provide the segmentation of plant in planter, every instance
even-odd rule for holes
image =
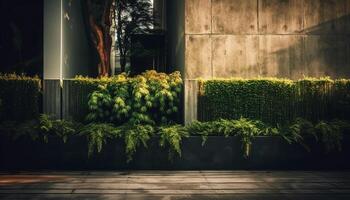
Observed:
[[[342,140],[343,136],[342,129],[343,125],[340,121],[329,122],[322,121],[317,124],[316,124],[315,128],[316,132],[319,136],[320,137],[325,149],[326,153],[336,150],[340,152],[342,149]]]
[[[82,126],[80,123],[76,123],[71,121],[63,120],[54,120],[52,119],[47,115],[42,114],[39,118],[38,130],[41,134],[45,142],[46,142],[47,144],[49,135],[55,135],[62,139],[64,143],[66,143],[69,137],[76,134],[81,127]]]
[[[160,135],[160,139],[159,143],[161,147],[169,146],[169,160],[173,160],[175,153],[179,155],[181,158],[181,143],[183,138],[189,137],[188,133],[184,127],[179,125],[175,125],[171,126],[168,126],[160,127],[158,133]]]
[[[138,124],[148,124],[152,125],[157,124],[167,124],[176,121],[176,117],[178,112],[179,98],[182,86],[182,80],[179,72],[175,72],[169,75],[162,73],[158,73],[154,71],[148,71],[135,77],[119,76],[115,78],[111,78],[110,81],[102,81],[97,90],[91,93],[88,104],[90,112],[87,117],[88,122],[97,122],[112,123],[116,125],[121,125],[125,123]]]
[[[273,129],[268,129],[264,126],[262,122],[258,121],[250,120],[245,118],[241,118],[238,120],[229,120],[221,119],[216,121],[208,122],[195,122],[187,126],[187,131],[192,134],[196,134],[201,135],[203,140],[202,145],[204,145],[209,135],[221,135],[226,137],[231,136],[237,136],[241,138],[243,151],[245,157],[249,157],[251,147],[252,139],[257,136],[264,132],[266,133],[269,130],[275,130]]]
[[[154,129],[152,126],[148,125],[137,125],[129,126],[131,125],[126,125],[122,127],[123,133],[125,139],[127,162],[131,162],[133,154],[135,153],[137,149],[141,144],[146,148],[147,148],[147,143],[154,133]]]
[[[85,136],[87,137],[88,143],[88,152],[89,158],[95,151],[99,153],[103,150],[102,149],[104,144],[106,144],[108,138],[109,139],[113,139],[120,138],[122,134],[122,130],[113,126],[112,124],[100,123],[92,123],[83,127],[80,131],[80,135]]]
[[[233,124],[233,128],[235,131],[237,136],[241,137],[242,144],[243,148],[244,155],[245,157],[249,157],[251,148],[252,140],[253,138],[257,136],[261,133],[261,129],[259,129],[257,125],[258,123],[259,122],[249,120],[244,118],[240,118],[239,120],[235,120]]]

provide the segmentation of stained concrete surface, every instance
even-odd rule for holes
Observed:
[[[295,80],[307,77],[320,77],[329,76],[333,78],[350,78],[350,0],[185,0],[185,21],[184,34],[185,39],[184,80],[191,80],[201,78],[205,79],[239,77],[247,78],[268,77],[290,78]],[[197,107],[190,95],[184,102],[185,122],[196,120],[196,116],[192,116]],[[188,87],[185,83],[185,91],[189,91]],[[196,94],[192,94],[192,98],[196,98]]]
[[[279,77],[297,79],[307,76],[330,76],[334,78],[350,78],[350,61],[347,56],[350,52],[350,0],[210,0],[186,0],[185,5],[185,53],[185,79],[241,77],[249,78],[262,77]]]
[[[243,200],[250,199],[284,199],[288,200],[295,199],[308,199],[327,200],[350,199],[350,172],[327,172],[295,171],[132,171],[128,172],[31,172],[9,173],[4,172],[0,174],[0,199],[150,199],[154,200],[161,199],[199,199],[203,200],[210,199],[228,199],[232,200],[239,199]]]

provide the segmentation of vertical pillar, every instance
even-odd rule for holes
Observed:
[[[187,124],[191,123],[196,120],[197,120],[197,109],[198,103],[197,105],[198,95],[198,81],[196,80],[185,80],[184,83],[184,100],[184,118],[185,124]]]
[[[43,96],[44,100],[43,109],[44,113],[57,118],[61,118],[61,86],[63,74],[62,75],[63,67],[63,31],[62,29],[63,19],[62,15],[63,11],[63,0],[45,0],[44,3],[44,65]]]

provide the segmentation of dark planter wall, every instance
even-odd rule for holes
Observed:
[[[287,144],[281,137],[257,137],[253,142],[251,154],[249,158],[244,158],[242,152],[240,139],[236,137],[210,137],[204,146],[201,145],[202,141],[201,137],[191,137],[183,141],[182,148],[182,157],[174,157],[173,161],[168,161],[168,149],[159,147],[159,138],[153,138],[149,141],[147,150],[142,147],[138,149],[132,162],[126,163],[124,140],[109,141],[104,147],[101,153],[88,158],[87,153],[87,142],[85,138],[77,137],[71,139],[65,145],[59,138],[50,138],[48,145],[41,142],[33,142],[29,138],[25,138],[15,141],[5,137],[1,137],[0,146],[0,170],[46,169],[53,170],[98,170],[159,169],[184,170],[239,169],[261,170],[270,169],[300,169],[304,170],[313,169],[350,169],[350,161],[347,159],[350,154],[350,137],[346,136],[343,141],[343,151],[325,154],[321,146],[311,139],[308,143],[313,151],[307,152],[301,145],[295,144]]]

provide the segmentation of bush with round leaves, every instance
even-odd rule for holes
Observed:
[[[182,80],[179,71],[168,75],[164,73],[158,73],[155,71],[148,71],[140,75],[133,77],[129,77],[124,74],[101,81],[97,89],[91,93],[88,101],[89,111],[87,118],[88,122],[100,122],[121,125],[125,123],[138,124],[167,124],[175,122],[178,120],[179,103],[180,103],[179,97],[182,89]]]

